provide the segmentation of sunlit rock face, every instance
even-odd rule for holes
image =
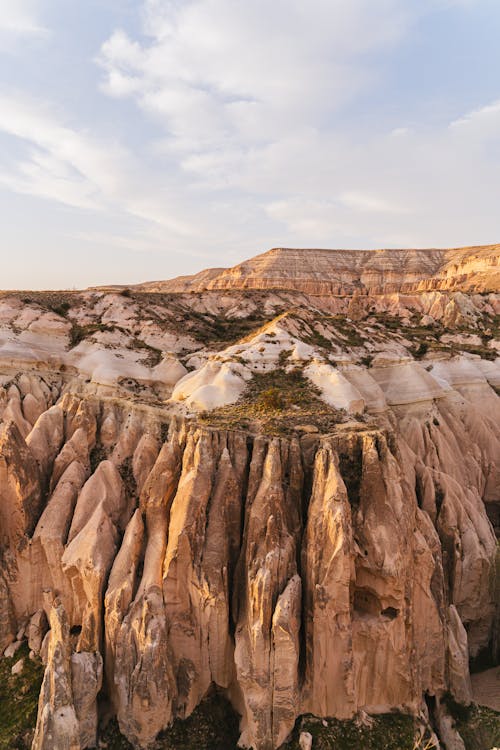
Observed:
[[[494,578],[500,498],[499,299],[493,291],[473,295],[455,286],[484,284],[478,258],[494,269],[495,247],[466,251],[424,251],[442,288],[422,284],[404,292],[399,272],[411,284],[421,258],[388,257],[385,280],[399,290],[380,293],[367,261],[361,270],[372,291],[364,295],[310,296],[303,291],[213,291],[164,295],[102,291],[76,293],[64,314],[48,310],[45,296],[29,301],[10,295],[0,299],[0,641],[2,650],[24,634],[46,665],[33,748],[87,748],[95,745],[100,717],[116,716],[120,730],[135,747],[147,748],[171,722],[187,718],[214,687],[225,695],[240,716],[240,745],[260,750],[279,748],[301,714],[348,719],[363,711],[374,715],[396,710],[418,715],[427,697],[450,693],[463,705],[471,701],[469,660],[498,658],[499,608]],[[261,276],[283,253],[274,250],[264,263],[248,262]],[[216,282],[219,272],[206,274],[204,283]],[[287,265],[292,277],[301,282],[295,265]]]
[[[351,294],[358,291],[368,294],[430,290],[460,289],[477,292],[486,291],[498,291],[500,287],[499,245],[443,250],[439,249],[379,250],[335,250],[275,248],[229,269],[209,269],[193,276],[140,285],[143,289],[180,292],[191,291],[242,289],[291,289],[315,295],[332,294]]]
[[[452,691],[461,700],[469,701],[468,658],[489,647],[496,607],[489,587],[497,545],[482,499],[495,452],[500,456],[497,423],[476,414],[471,405],[448,396],[419,414],[411,405],[393,430],[345,424],[328,436],[279,438],[256,437],[172,421],[163,444],[159,417],[148,415],[148,432],[158,443],[140,493],[135,474],[123,471],[144,444],[143,435],[129,442],[129,456],[101,460],[88,478],[74,459],[56,482],[51,482],[72,439],[71,415],[61,407],[66,433],[55,459],[49,443],[40,464],[51,467],[45,476],[18,431],[9,435],[15,450],[7,457],[16,492],[3,484],[2,507],[18,508],[37,486],[39,497],[29,525],[3,528],[10,537],[2,549],[7,593],[1,634],[3,643],[40,607],[51,623],[51,643],[55,642],[54,615],[63,608],[74,637],[60,666],[54,666],[54,645],[47,667],[73,683],[64,700],[71,715],[65,730],[88,738],[89,732],[78,718],[74,682],[83,673],[98,674],[98,667],[81,663],[91,653],[104,660],[105,690],[123,732],[134,743],[145,748],[174,718],[189,716],[213,684],[226,691],[241,715],[242,743],[257,748],[275,748],[284,741],[301,712],[349,718],[360,709],[377,714],[397,707],[417,713],[424,695]],[[96,419],[98,435],[109,416],[110,404],[101,401]],[[132,421],[121,414],[115,440],[123,442]],[[473,451],[465,451],[474,433]]]

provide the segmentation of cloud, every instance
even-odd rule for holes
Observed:
[[[454,139],[466,139],[470,144],[475,138],[476,146],[481,149],[491,148],[492,142],[500,142],[500,99],[492,102],[484,106],[469,112],[450,123],[450,136]]]
[[[341,203],[348,207],[364,212],[390,213],[399,213],[403,210],[395,204],[392,204],[376,195],[371,195],[357,191],[351,190],[340,194],[339,198]]]
[[[4,165],[0,179],[18,191],[55,199],[72,206],[97,208],[103,195],[110,197],[120,189],[124,168],[119,165],[127,162],[126,153],[114,144],[100,144],[90,136],[60,123],[56,115],[44,104],[24,95],[11,94],[0,96],[0,131],[13,137],[25,145],[24,156],[15,164],[10,166]]]
[[[134,38],[117,29],[102,46],[98,61],[104,72],[102,91],[115,98],[129,98],[164,131],[152,148],[175,179],[204,230],[204,243],[216,245],[213,216],[223,216],[223,231],[240,239],[248,226],[251,236],[310,244],[400,244],[412,238],[419,244],[445,242],[461,233],[466,243],[481,225],[482,236],[494,230],[489,198],[479,201],[476,180],[497,187],[499,181],[490,156],[480,152],[488,138],[495,138],[497,102],[452,123],[401,125],[398,121],[385,132],[360,126],[345,114],[383,83],[387,55],[405,42],[415,24],[428,13],[475,5],[473,0],[425,0],[417,5],[398,0],[337,0],[276,0],[271,4],[264,0],[190,0],[184,3],[145,0],[143,35]],[[455,216],[458,205],[482,217],[482,223]]]
[[[408,47],[414,27],[425,14],[467,4],[458,0],[379,0],[276,0],[272,3],[262,0],[147,0],[143,4],[143,26],[133,33],[117,28],[101,46],[98,57],[100,88],[91,104],[98,109],[105,94],[107,114],[116,106],[115,138],[100,133],[98,117],[85,127],[67,112],[27,94],[8,92],[0,97],[0,131],[4,147],[0,159],[0,184],[12,191],[60,203],[84,213],[74,237],[86,244],[94,242],[116,253],[128,251],[204,257],[203,265],[229,264],[275,244],[355,247],[466,244],[496,240],[498,231],[496,197],[500,190],[500,109],[497,99],[449,121],[425,120],[387,101],[387,77],[397,63],[398,50]],[[183,271],[178,259],[172,273]]]
[[[134,41],[122,30],[115,31],[102,47],[99,61],[105,72],[103,90],[114,97],[132,96],[143,110],[163,125],[175,147],[186,152],[226,146],[228,142],[244,142],[246,147],[277,139],[294,129],[317,127],[373,80],[374,70],[365,64],[367,56],[383,52],[402,38],[412,18],[405,3],[398,0],[381,0],[376,5],[369,0],[330,2],[326,0],[276,0],[272,3],[262,0],[196,0],[184,3],[149,1],[145,5],[145,42]]]
[[[47,33],[47,29],[41,24],[39,17],[39,3],[34,0],[0,0],[0,37],[6,34],[19,35],[43,35]]]
[[[126,148],[116,142],[97,138],[85,131],[74,128],[65,123],[62,115],[53,111],[44,103],[17,93],[0,96],[0,133],[10,136],[21,150],[22,156],[16,159],[6,158],[0,164],[0,183],[14,191],[57,201],[73,207],[96,211],[123,211],[146,221],[158,224],[174,234],[187,235],[196,234],[182,217],[183,212],[175,198],[175,185],[159,181],[158,176],[144,165]]]

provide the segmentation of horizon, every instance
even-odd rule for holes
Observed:
[[[85,287],[70,286],[66,287],[20,288],[0,288],[0,294],[40,292],[73,292],[78,293],[88,291],[97,291],[115,288],[119,289],[163,282],[177,279],[194,277],[207,271],[217,270],[222,272],[276,250],[309,252],[356,253],[425,252],[450,252],[464,250],[483,250],[500,247],[500,243],[490,243],[483,245],[476,245],[453,247],[400,248],[327,248],[289,247],[277,246],[244,259],[233,266],[221,266],[203,267],[189,274],[180,274],[166,278],[144,279],[126,284],[115,283],[111,281],[99,283]]]
[[[2,213],[2,290],[65,289],[134,284],[189,275],[211,267],[231,267],[272,247],[360,250],[481,248],[500,233],[496,201],[500,191],[500,88],[496,73],[500,68],[500,7],[492,0],[385,0],[376,7],[367,0],[277,2],[271,6],[261,0],[191,0],[182,4],[159,0],[90,0],[84,6],[59,0],[3,0],[0,22],[0,206]]]

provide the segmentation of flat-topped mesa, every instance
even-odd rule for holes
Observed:
[[[374,294],[431,290],[432,289],[477,292],[500,290],[500,245],[452,249],[409,249],[347,250],[275,248],[228,269],[208,269],[189,277],[184,276],[164,282],[156,282],[139,285],[144,290],[174,292],[243,289],[289,289],[317,295],[329,294],[342,295],[357,292]]]

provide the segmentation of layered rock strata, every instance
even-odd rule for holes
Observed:
[[[499,245],[446,249],[336,250],[285,248],[274,248],[231,268],[206,270],[189,277],[185,276],[163,282],[142,283],[139,288],[150,291],[177,292],[215,290],[260,289],[289,289],[315,295],[347,295],[357,291],[366,294],[380,294],[429,290],[443,290],[458,289],[469,292],[496,291],[500,290]]]

